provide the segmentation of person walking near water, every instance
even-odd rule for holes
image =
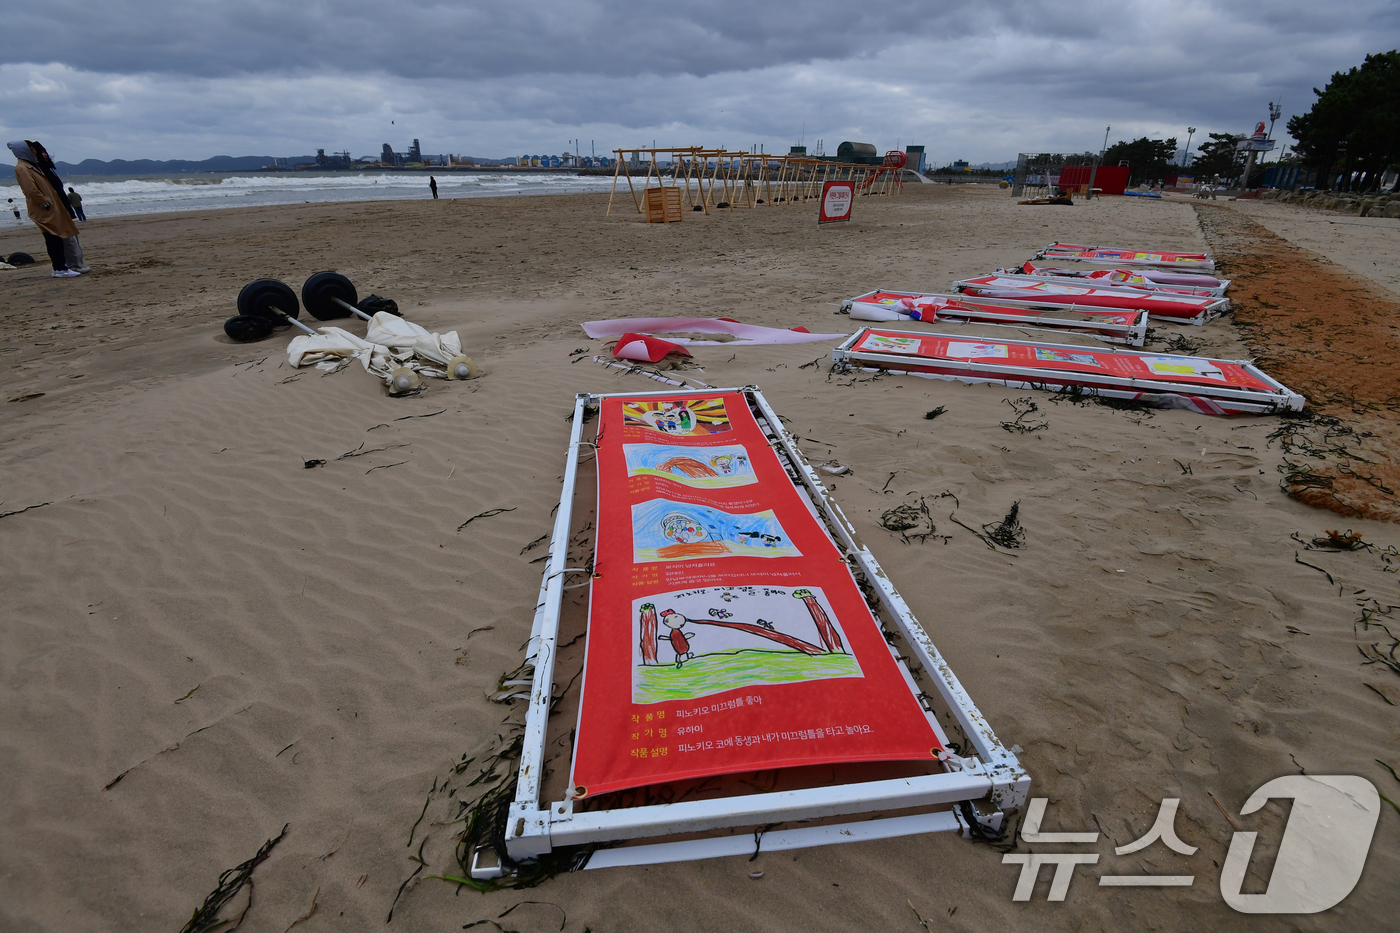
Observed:
[[[18,183],[25,196],[29,218],[40,227],[52,265],[54,277],[76,277],[84,268],[70,268],[66,247],[69,241],[76,247],[78,232],[71,215],[71,210],[63,192],[63,186],[54,173],[46,170],[39,154],[43,148],[34,142],[21,140],[9,142],[8,147],[16,157],[15,175]],[[81,254],[79,250],[77,264],[81,267]]]
[[[15,203],[13,198],[8,199],[8,205],[14,216],[17,222],[22,222],[21,214],[17,205]]]
[[[73,187],[69,186],[67,190],[68,199],[76,215],[77,220],[84,222],[86,221],[85,213],[82,204],[82,198],[81,194],[77,193]]]
[[[434,176],[430,176],[430,182],[429,186],[432,194],[433,199],[438,199],[438,186]]]

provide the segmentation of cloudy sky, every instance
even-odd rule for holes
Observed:
[[[804,136],[809,146],[855,138],[884,148],[923,143],[933,162],[1013,160],[1018,151],[1085,151],[1122,138],[1177,136],[1184,146],[1187,125],[1206,131],[1248,132],[1281,97],[1285,115],[1305,111],[1331,73],[1400,43],[1400,5],[1393,0],[1352,0],[1343,7],[1311,0],[1124,0],[1045,3],[1031,0],[757,3],[750,0],[710,0],[706,3],[599,0],[303,0],[295,4],[265,0],[48,0],[9,6],[0,35],[0,131],[5,138],[39,138],[58,159],[205,158],[214,155],[302,155],[321,147],[364,155],[421,138],[424,150],[491,157],[570,150],[576,137],[584,152],[656,143],[784,150]]]

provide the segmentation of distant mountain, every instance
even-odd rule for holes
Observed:
[[[56,165],[60,176],[129,175],[148,175],[258,170],[277,161],[271,156],[217,156],[200,161],[182,160],[115,160],[107,161],[88,159],[76,164],[57,161]],[[314,156],[302,156],[291,160],[291,164],[300,161],[314,161]]]
[[[313,154],[292,157],[254,156],[217,156],[203,160],[105,160],[87,159],[75,164],[61,161],[55,162],[59,176],[128,176],[247,171],[257,171],[277,164],[284,170],[300,164],[314,163],[316,158]],[[476,164],[484,166],[514,164],[514,159],[467,158]],[[13,163],[0,162],[0,167],[11,168]]]

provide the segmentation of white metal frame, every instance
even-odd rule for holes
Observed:
[[[862,369],[900,371],[913,375],[972,383],[999,383],[1009,387],[1051,390],[1073,386],[1083,387],[1088,394],[1136,401],[1145,396],[1174,396],[1203,399],[1228,406],[1228,413],[1270,414],[1285,411],[1302,411],[1306,402],[1305,397],[1289,389],[1246,360],[1225,361],[1241,367],[1254,377],[1274,388],[1274,392],[1230,388],[1065,371],[937,357],[859,351],[854,349],[870,330],[924,339],[966,340],[967,336],[913,331],[903,331],[877,327],[863,327],[832,350],[832,362],[839,366],[855,366]],[[1004,343],[1083,353],[1087,351],[1120,353],[1117,347],[1096,348],[1022,340],[1003,340]],[[919,368],[940,371],[915,371]]]
[[[967,295],[904,291],[892,289],[877,289],[841,302],[841,309],[849,312],[856,302],[863,302],[877,294],[896,295],[912,298],[933,298],[962,303],[971,302],[992,307],[1041,312],[1034,315],[1007,313],[963,307],[950,307],[937,310],[937,318],[948,320],[962,320],[995,326],[1065,330],[1082,333],[1105,342],[1144,346],[1149,313],[1128,308],[1109,308],[1042,303]],[[1128,325],[1111,322],[1081,321],[1053,316],[1054,312],[1069,313],[1102,313],[1121,312],[1135,315],[1133,324]]]
[[[1010,273],[995,273],[996,277],[1021,282],[1028,289],[1049,284],[1056,284],[1063,287],[1123,293],[1131,289],[1138,296],[1155,300],[1178,300],[1183,308],[1189,308],[1193,301],[1199,303],[1199,310],[1193,315],[1171,315],[1147,311],[1155,319],[1177,323],[1205,324],[1230,308],[1230,299],[1218,296],[1196,296],[1155,291],[1125,284],[1105,285],[1089,280],[1073,280],[1062,277],[1053,283],[1049,277]],[[1119,306],[1105,306],[1087,305],[1083,307],[1034,297],[1041,293],[1033,292],[1024,299],[1000,299],[1045,307],[1065,307],[1080,311],[1091,310],[1137,310],[1126,304]],[[981,295],[980,290],[997,287],[982,284],[970,279],[954,282],[952,287],[961,293],[975,297],[979,301],[996,300]]]
[[[559,847],[612,842],[984,801],[992,810],[971,810],[981,826],[999,830],[1003,810],[1022,805],[1028,797],[1031,779],[1010,749],[1001,743],[867,546],[863,543],[762,394],[754,387],[708,390],[741,393],[755,410],[761,428],[846,551],[849,561],[863,573],[917,661],[976,751],[967,758],[948,752],[941,756],[946,773],[609,810],[575,811],[572,797],[541,804],[541,790],[566,561],[579,454],[586,406],[610,397],[659,398],[696,395],[696,390],[577,395],[562,491],[526,655],[527,666],[533,666],[517,790],[505,834],[507,854],[515,861],[540,856]],[[942,811],[816,826],[777,829],[762,836],[765,848],[790,848],[953,829],[976,832],[958,812]],[[754,851],[754,836],[730,834],[707,838],[621,847],[594,852],[588,868],[692,859]],[[479,867],[474,855],[472,873],[480,878],[499,877],[500,867]],[[917,696],[919,688],[903,666],[907,687]],[[928,714],[941,740],[944,736],[935,714]]]
[[[996,270],[997,275],[1029,276],[1034,278],[1078,285],[1091,284],[1095,287],[1112,288],[1134,288],[1146,291],[1185,295],[1195,297],[1224,297],[1233,281],[1216,277],[1217,285],[1210,286],[1156,282],[1147,277],[1154,273],[1196,274],[1211,277],[1214,273],[1203,273],[1198,270],[1172,270],[1153,267],[1140,267],[1094,270],[1088,270],[1095,272],[1122,272],[1144,276],[1145,283],[1116,282],[1105,278],[1088,278],[1088,272],[1080,273],[1075,270],[1052,266],[1037,266],[1033,272],[1026,272],[1024,266],[1012,269],[1005,268]]]
[[[1082,262],[1095,265],[1118,265],[1192,271],[1214,272],[1216,267],[1214,260],[1204,253],[1200,253],[1206,259],[1171,262],[1166,261],[1111,259],[1088,259],[1073,255],[1068,251],[1101,250],[1129,253],[1140,252],[1161,254],[1176,252],[1183,254],[1188,251],[1162,250],[1142,250],[1107,246],[1052,243],[1036,253],[1032,260],[1047,259]]]

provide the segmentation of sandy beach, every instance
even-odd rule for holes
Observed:
[[[597,365],[581,321],[632,316],[731,317],[750,324],[850,333],[838,302],[877,287],[943,290],[953,280],[1019,263],[1052,240],[1215,252],[1238,310],[1203,327],[1153,325],[1158,350],[1180,336],[1200,355],[1251,359],[1313,401],[1324,421],[1294,422],[1076,404],[1041,392],[892,376],[829,379],[830,343],[691,350],[711,386],[759,385],[815,460],[838,459],[853,470],[828,484],[1003,741],[1020,747],[1035,795],[1051,798],[1047,829],[1102,832],[1101,864],[1080,869],[1064,903],[1011,902],[1017,874],[998,847],[942,834],[738,858],[564,874],[533,890],[480,893],[420,877],[399,897],[389,929],[571,930],[1381,930],[1395,923],[1400,812],[1384,806],[1362,881],[1342,904],[1317,916],[1243,916],[1224,905],[1217,880],[1242,802],[1266,780],[1295,772],[1363,775],[1395,801],[1400,785],[1377,760],[1400,769],[1400,676],[1364,653],[1391,650],[1400,550],[1396,234],[1287,204],[1103,198],[1066,209],[1018,207],[1008,193],[978,186],[910,185],[900,197],[859,199],[851,224],[817,228],[814,205],[777,205],[649,225],[597,194],[273,207],[91,220],[81,231],[91,275],[55,281],[43,263],[0,273],[0,514],[0,674],[7,692],[0,718],[0,930],[179,930],[227,870],[291,827],[255,876],[242,930],[298,931],[380,929],[420,847],[430,875],[453,869],[445,807],[414,828],[431,787],[453,762],[491,747],[509,711],[489,699],[501,674],[519,665],[540,583],[534,541],[551,529],[576,391],[655,391],[658,383]],[[356,366],[331,375],[287,367],[285,332],[253,345],[231,343],[220,329],[245,281],[274,276],[295,286],[320,269],[337,269],[433,331],[455,330],[486,375],[397,400]],[[1176,829],[1197,853],[1111,854],[1149,829],[1162,797],[1182,799]],[[936,537],[912,544],[877,524],[893,503],[947,493],[935,506]],[[1262,833],[1248,891],[1261,891],[1289,805],[1275,800],[1247,822]],[[993,551],[964,527],[997,521],[1018,501],[1025,547]],[[1194,874],[1191,888],[1101,889],[1098,874]],[[1327,529],[1358,531],[1368,547],[1346,552],[1308,549]],[[4,227],[0,252],[44,253],[37,229]],[[1025,434],[1003,426],[1031,401],[1045,427]]]

